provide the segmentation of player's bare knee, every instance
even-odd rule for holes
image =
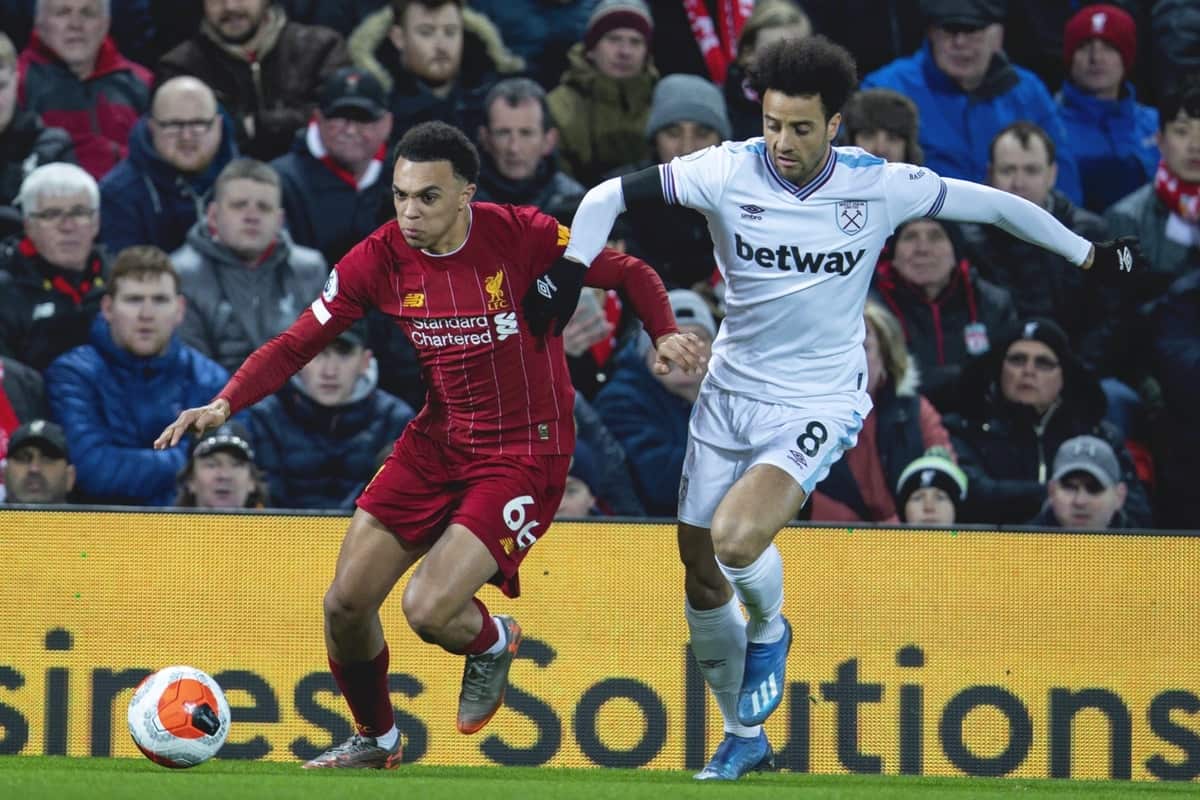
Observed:
[[[713,519],[712,534],[714,553],[719,563],[732,567],[743,567],[753,563],[759,554],[756,550],[756,543],[758,539],[757,530],[750,522],[728,516],[719,516]]]
[[[373,609],[368,608],[365,604],[356,601],[352,594],[344,591],[335,583],[327,591],[323,600],[324,616],[330,628],[335,629],[350,627],[363,621],[369,616]]]
[[[438,641],[438,636],[450,621],[452,614],[447,611],[444,605],[434,593],[421,590],[419,585],[411,581],[402,596],[402,610],[411,629],[424,641],[433,643]]]

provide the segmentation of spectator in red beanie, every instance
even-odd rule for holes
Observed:
[[[1144,184],[1153,176],[1160,156],[1155,137],[1158,126],[1158,115],[1155,109],[1137,102],[1134,86],[1128,79],[1137,55],[1137,33],[1133,17],[1114,5],[1098,4],[1084,7],[1069,20],[1064,30],[1064,55],[1067,77],[1056,100],[1081,173],[1085,208],[1098,213]]]

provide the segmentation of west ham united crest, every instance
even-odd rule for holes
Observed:
[[[866,201],[838,201],[835,206],[836,223],[842,232],[853,235],[862,231],[866,225],[868,209]]]

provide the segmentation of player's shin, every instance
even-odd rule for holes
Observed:
[[[339,663],[330,658],[329,665],[339,689],[346,700],[358,729],[363,735],[379,737],[389,733],[394,727],[394,716],[388,689],[389,650],[386,643],[380,653],[369,661]]]
[[[783,573],[781,556],[776,546],[772,542],[756,560],[744,567],[732,567],[718,562],[721,570],[746,609],[748,617],[746,636],[749,642],[765,643],[776,642],[783,637],[785,629],[781,614],[783,599]]]
[[[737,710],[738,694],[742,683],[746,648],[746,624],[737,597],[733,596],[724,604],[712,609],[697,610],[685,601],[685,613],[690,635],[690,647],[702,676],[712,692],[723,717],[725,732],[744,737],[757,736],[761,726],[744,726],[738,720]]]

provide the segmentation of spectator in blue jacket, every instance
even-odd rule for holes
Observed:
[[[357,497],[378,468],[381,461],[414,414],[409,404],[377,388],[377,367],[371,351],[366,348],[366,325],[360,322],[346,330],[276,393],[249,409],[254,429],[257,463],[267,475],[271,507],[282,508],[352,509]]]
[[[921,8],[929,26],[925,45],[911,57],[901,58],[866,76],[861,88],[891,88],[912,99],[920,111],[920,143],[925,155],[925,164],[942,176],[984,182],[987,171],[989,143],[997,132],[1015,120],[1024,119],[1037,123],[1050,134],[1059,152],[1058,188],[1077,204],[1083,199],[1079,175],[1058,110],[1046,86],[1032,73],[1011,63],[1002,51],[1005,4],[1002,0],[922,0]]]
[[[675,516],[686,447],[689,417],[704,375],[673,370],[665,376],[652,373],[654,354],[647,335],[643,333],[617,355],[617,368],[594,401],[594,406],[609,429],[624,448],[638,494],[649,516]],[[716,334],[715,320],[705,300],[693,290],[675,289],[667,293],[681,332],[692,332],[710,345]]]
[[[77,488],[81,501],[106,504],[164,506],[172,504],[176,490],[176,476],[188,460],[186,442],[165,450],[152,449],[155,438],[183,409],[206,403],[221,389],[229,376],[223,368],[182,343],[174,333],[183,320],[184,307],[179,280],[166,253],[152,246],[126,248],[116,259],[89,343],[69,351],[51,363],[46,372],[46,389],[52,413],[66,431],[70,457],[77,470]]]
[[[213,91],[195,77],[183,76],[168,80],[159,86],[152,102],[150,113],[137,122],[130,137],[129,155],[101,180],[101,240],[114,254],[131,245],[150,244],[170,252],[181,246],[190,227],[203,217],[209,193],[218,174],[237,154],[232,123],[221,113]]]
[[[1158,112],[1152,107],[1138,103],[1133,83],[1129,79],[1136,55],[1137,33],[1133,18],[1126,11],[1111,5],[1089,5],[1077,12],[1066,25],[1064,36],[1064,56],[1069,74],[1056,99],[1080,171],[1084,207],[1099,213],[1152,178],[1159,159],[1157,142]]]

